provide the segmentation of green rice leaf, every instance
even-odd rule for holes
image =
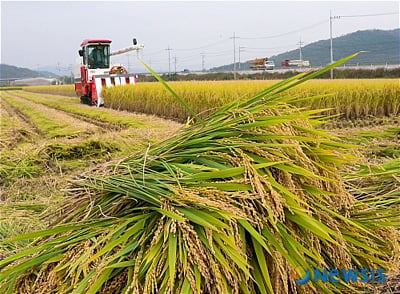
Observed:
[[[108,269],[104,269],[99,276],[87,291],[86,294],[94,294],[98,293],[98,292],[102,286],[109,278],[110,277],[113,270],[113,268],[106,268]]]
[[[202,211],[189,208],[177,208],[178,211],[182,213],[191,221],[202,226],[212,229],[216,231],[217,231],[221,229],[229,229],[229,226],[215,217],[208,213]]]
[[[138,57],[138,59],[153,75],[175,98],[194,118],[196,118],[197,121],[203,123],[203,122],[200,118],[187,104],[184,100],[180,98],[172,88],[156,73],[144,62],[140,59]]]
[[[268,270],[268,266],[266,260],[265,255],[262,248],[259,243],[255,240],[253,238],[253,247],[256,254],[257,262],[259,268],[263,278],[266,288],[267,286],[268,293],[274,293],[273,287],[270,279],[270,275]]]
[[[254,228],[249,222],[245,220],[239,219],[238,222],[254,239],[256,241],[272,256],[273,256],[272,252],[270,248],[265,241],[264,237],[258,232]]]
[[[177,238],[174,234],[170,233],[169,235],[168,242],[168,258],[169,278],[169,286],[172,292],[174,288],[175,276],[176,267],[176,263],[177,251],[176,253],[177,247]]]
[[[303,228],[311,231],[317,235],[320,238],[327,241],[336,244],[338,243],[329,235],[331,234],[337,236],[335,235],[338,235],[325,225],[315,219],[307,214],[298,211],[294,214],[288,213],[286,215],[287,218]]]

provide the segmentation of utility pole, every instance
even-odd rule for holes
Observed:
[[[234,55],[234,78],[236,81],[236,39],[240,37],[236,37],[235,32],[233,32],[233,37],[230,38],[233,39],[233,43]]]
[[[172,50],[169,46],[169,44],[167,49],[164,49],[168,51],[169,68],[168,73],[169,77],[170,76],[171,68],[171,63],[170,59],[171,61],[170,51]]]
[[[174,60],[174,68],[175,70],[174,72],[176,75],[177,71],[177,59],[175,55]]]
[[[241,52],[243,48],[247,48],[243,46],[239,46],[239,70],[240,72],[241,62]]]
[[[58,75],[61,76],[60,62],[57,63]],[[59,84],[58,80],[59,81],[57,78],[56,82],[57,86]]]
[[[332,16],[332,12],[330,9],[330,54],[331,64],[333,64],[333,46],[332,29],[332,20],[334,19],[338,19],[341,17],[339,16]],[[333,79],[333,69],[331,69],[330,72],[330,79]]]
[[[70,64],[69,67],[71,75],[71,84],[74,84],[74,79],[73,68],[73,64]]]
[[[301,41],[301,37],[299,43],[296,44],[299,45],[299,53],[300,61],[304,60],[302,58],[302,45],[305,43]]]
[[[202,59],[202,70],[204,73],[205,69],[205,54],[203,51],[201,54],[200,52]]]

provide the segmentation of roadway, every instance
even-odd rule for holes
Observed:
[[[237,70],[236,72],[239,74],[253,74],[262,72],[273,73],[284,73],[289,71],[304,72],[310,70],[318,70],[323,68],[323,66],[319,66],[317,67],[299,67],[279,68],[272,70]],[[376,70],[382,68],[388,70],[393,69],[400,68],[400,64],[395,64],[373,65],[374,64],[368,65],[363,65],[352,64],[348,65],[344,65],[334,68],[338,70],[352,69],[357,70],[361,69],[368,70]],[[195,71],[187,73],[178,72],[179,75],[196,74],[200,74],[220,73],[222,72],[204,71]],[[226,73],[230,73],[234,71],[224,71]]]

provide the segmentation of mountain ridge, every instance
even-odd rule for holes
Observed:
[[[353,54],[359,51],[368,51],[358,56],[351,61],[352,64],[366,65],[375,64],[400,64],[399,52],[400,48],[400,29],[386,30],[374,29],[376,30],[362,30],[347,34],[333,39],[333,46],[334,60],[338,60]],[[302,52],[303,60],[309,60],[312,66],[324,66],[330,63],[330,39],[315,41],[301,48]],[[293,60],[299,60],[299,49],[295,49],[275,55],[269,57],[269,60],[274,60],[276,68],[280,68],[282,61],[286,59]],[[224,71],[233,70],[233,64],[229,64],[223,66],[211,68],[210,71]],[[240,64],[240,68],[246,70],[250,69],[250,63],[247,61]]]
[[[32,70],[28,68],[15,66],[6,64],[0,64],[0,73],[1,79],[19,79],[36,78],[40,77],[47,78],[59,78],[59,76],[51,72],[47,71],[38,71]]]

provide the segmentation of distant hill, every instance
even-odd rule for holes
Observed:
[[[364,65],[375,64],[400,64],[400,29],[393,30],[369,30],[359,31],[339,37],[333,39],[333,44],[334,60],[338,60],[359,51],[367,51],[369,52],[359,55],[348,63]],[[330,63],[330,39],[326,40],[321,40],[302,47],[302,52],[303,60],[309,60],[312,66],[323,66]],[[289,59],[299,59],[299,49],[293,50],[269,57],[269,59],[274,61],[277,68],[281,66],[282,60]],[[233,70],[233,64],[212,68],[211,71],[226,71]],[[250,69],[250,64],[246,62],[240,64],[241,69]]]
[[[50,72],[55,74],[59,76],[71,76],[71,67],[65,67],[58,65],[54,66],[42,66],[37,68],[33,68],[34,71],[45,72]]]
[[[5,64],[0,64],[0,78],[3,79],[17,79],[36,78],[40,77],[51,78],[55,78],[59,77],[59,76],[51,72],[45,71],[34,71],[27,68],[23,68],[9,65]]]

